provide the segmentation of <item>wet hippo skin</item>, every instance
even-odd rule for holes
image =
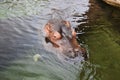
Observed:
[[[79,45],[76,39],[76,32],[72,28],[69,21],[62,20],[56,19],[52,19],[48,21],[44,28],[45,34],[45,40],[48,44],[49,41],[55,48],[59,48],[59,47],[63,48],[63,53],[67,56],[71,58],[74,58],[78,56],[78,55],[82,55],[86,60],[87,58],[86,50]]]

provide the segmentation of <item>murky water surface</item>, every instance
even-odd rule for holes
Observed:
[[[63,0],[0,0],[0,79],[3,80],[119,80],[120,78],[119,76],[120,72],[120,57],[120,27],[119,29],[120,21],[119,10],[104,4],[105,3],[94,1],[96,0]],[[51,17],[51,9],[54,9],[52,8],[60,9],[63,13],[64,14],[60,14],[63,18],[68,20],[71,21],[72,27],[74,27],[76,30],[78,34],[77,38],[80,44],[86,48],[88,52],[89,57],[88,61],[84,61],[82,57],[78,59],[70,60],[67,61],[62,58],[61,58],[59,51],[54,48],[49,44],[46,44],[44,40],[44,35],[43,28],[46,23]]]

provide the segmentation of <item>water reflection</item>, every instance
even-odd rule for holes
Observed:
[[[7,17],[14,16],[12,17],[16,16],[29,15],[36,15],[43,14],[41,15],[49,13],[50,9],[53,8],[64,9],[69,7],[72,8],[73,12],[75,10],[77,12],[81,14],[85,12],[85,11],[89,9],[88,6],[88,4],[89,0],[80,0],[82,1],[78,0],[73,0],[75,1],[69,0],[64,1],[62,0],[57,1],[59,0],[33,0],[35,1],[31,0],[23,0],[25,1],[21,0],[4,0],[0,2],[0,13],[1,11],[0,16],[3,17]],[[4,7],[4,11],[3,9]]]
[[[96,73],[94,77],[95,80],[111,80],[115,79],[118,80],[120,79],[119,76],[120,72],[118,70],[120,69],[119,58],[120,47],[118,43],[115,42],[120,40],[119,31],[120,28],[118,27],[119,23],[119,14],[117,13],[120,13],[119,10],[105,4],[101,1],[94,0],[90,0],[91,4],[91,6],[87,14],[88,16],[88,24],[80,25],[84,28],[85,34],[78,36],[87,44],[88,44],[90,56],[90,62],[93,64],[90,69],[95,68],[96,68],[95,73]],[[116,21],[115,16],[117,16],[117,20]],[[89,77],[86,79],[88,80],[91,78]],[[96,64],[96,66],[92,66],[95,64]],[[89,68],[89,67],[90,66],[86,67]],[[90,73],[89,75],[91,75]]]

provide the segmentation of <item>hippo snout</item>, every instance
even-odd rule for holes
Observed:
[[[67,52],[66,50],[62,52],[64,53],[64,54],[70,58],[73,58],[81,56],[83,54],[85,54],[79,49],[75,49],[71,48],[73,49],[67,49]]]
[[[67,56],[70,58],[73,58],[83,56],[86,61],[88,59],[87,54],[84,48],[78,49],[80,48],[76,48],[74,49],[69,49],[66,55]]]
[[[78,55],[72,50],[68,50],[66,54],[66,56],[68,56],[70,58],[74,58]]]

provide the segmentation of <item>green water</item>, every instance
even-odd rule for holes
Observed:
[[[95,5],[92,12],[88,13],[89,16],[87,17],[90,19],[89,27],[87,27],[85,31],[86,32],[81,38],[86,42],[84,43],[88,45],[88,47],[90,55],[90,62],[93,64],[99,65],[98,69],[97,67],[96,70],[96,74],[94,79],[92,80],[119,80],[120,78],[120,46],[120,15],[120,10],[113,7],[107,5],[103,3],[99,3],[102,1],[99,1],[97,7]],[[94,10],[97,9],[99,10]]]

